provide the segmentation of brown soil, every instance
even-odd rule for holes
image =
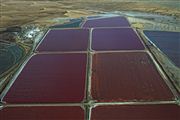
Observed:
[[[180,11],[178,11],[178,6],[176,7],[166,6],[161,4],[161,2],[153,2],[147,1],[143,2],[140,0],[137,2],[133,2],[136,0],[128,0],[130,1],[124,0],[114,0],[112,3],[112,0],[95,0],[97,1],[89,0],[1,0],[0,9],[0,28],[2,29],[7,27],[16,25],[20,26],[26,24],[34,24],[43,25],[45,26],[55,24],[54,18],[63,17],[80,17],[89,15],[96,14],[100,11],[108,12],[111,11],[138,11],[152,13],[162,14],[174,16],[179,17],[180,15]],[[176,4],[177,3],[173,0],[169,0],[169,2]]]

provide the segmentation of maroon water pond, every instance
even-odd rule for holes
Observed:
[[[88,47],[89,34],[89,30],[87,29],[63,29],[59,30],[57,29],[53,29],[55,30],[50,30],[45,37],[42,42],[37,49],[37,51],[44,52],[61,51],[86,51]]]
[[[100,18],[87,20],[83,26],[85,28],[89,28],[104,27],[129,27],[130,25],[128,21],[125,17],[117,16],[119,17],[112,17]]]
[[[92,33],[92,49],[95,50],[100,51],[117,50],[142,50],[145,48],[140,40],[140,39],[132,28],[96,28],[98,29],[94,29]]]
[[[52,106],[41,106],[37,107],[38,106],[34,107],[13,107],[5,108],[1,110],[0,111],[0,116],[1,120],[72,120],[70,119],[84,120],[84,110],[80,107],[72,107]]]
[[[93,99],[102,102],[124,101],[146,101],[171,100],[175,98],[161,76],[159,74],[150,58],[147,54],[148,53],[140,52],[141,53],[135,52],[130,52],[124,53],[102,53],[94,54],[93,58],[92,71],[92,91],[91,89]]]
[[[92,113],[91,120],[179,120],[180,116],[180,110],[178,105],[168,104],[164,105],[121,105],[121,106],[116,105],[112,106],[99,106],[92,109]]]
[[[83,100],[85,92],[86,67],[87,55],[85,54],[40,54],[32,57],[26,65],[8,92],[5,96],[3,100],[4,101],[8,103],[47,103],[72,102],[80,102]]]

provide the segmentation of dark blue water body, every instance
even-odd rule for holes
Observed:
[[[24,50],[19,46],[16,44],[6,43],[0,42],[0,75],[1,75],[10,68],[14,65],[18,63],[20,61],[24,54],[23,55]]]
[[[173,63],[178,67],[180,67],[180,32],[175,32],[159,31],[144,31],[144,34],[148,37],[150,41],[154,43],[162,52],[166,54]]]
[[[80,27],[83,21],[84,20],[80,18],[78,19],[71,19],[70,22],[63,24],[51,26],[50,28],[73,28]]]

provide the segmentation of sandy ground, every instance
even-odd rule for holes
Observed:
[[[135,2],[135,0],[126,0],[126,3],[122,0],[1,0],[0,9],[0,14],[1,12],[0,19],[0,27],[1,29],[12,26],[16,25],[20,26],[26,24],[35,24],[47,26],[45,25],[51,25],[55,23],[54,18],[63,17],[73,17],[73,18],[85,16],[90,15],[97,14],[102,11],[104,12],[117,11],[137,11],[167,15],[179,17],[180,16],[180,12],[178,9],[178,5],[176,1],[175,0],[171,0],[164,2],[163,1],[165,0],[161,0],[161,2],[141,1]]]

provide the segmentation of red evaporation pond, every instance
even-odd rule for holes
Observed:
[[[103,27],[129,27],[130,25],[128,21],[125,17],[120,17],[121,16],[117,17],[111,17],[103,18],[95,19],[87,20],[83,26],[84,28],[88,28]]]
[[[89,34],[89,30],[87,29],[64,29],[62,30],[50,30],[45,37],[42,42],[37,49],[37,51],[43,52],[59,51],[86,51],[88,47]]]
[[[93,58],[92,73],[92,91],[91,89],[93,99],[103,102],[120,101],[143,101],[164,100],[171,100],[175,98],[164,81],[159,74],[150,58],[146,53],[142,52],[138,53],[139,52],[124,52],[122,53],[102,53],[94,54]]]
[[[86,68],[86,66],[87,54],[40,54],[32,57],[18,77],[13,85],[5,96],[3,100],[7,102],[8,103],[36,103],[67,102],[80,102],[83,100],[85,91]]]
[[[94,29],[92,35],[92,49],[95,50],[99,51],[114,50],[143,50],[144,48],[144,47],[141,41],[135,32],[132,28],[96,28],[98,29]]]
[[[38,106],[34,107],[13,107],[5,108],[1,110],[0,111],[0,116],[1,120],[68,120],[73,120],[75,119],[80,120],[84,120],[84,112],[81,107],[65,107],[59,106],[61,107],[53,106],[55,107],[47,106],[43,106],[37,107]]]
[[[124,105],[114,106],[99,106],[95,108],[92,109],[92,113],[91,120],[179,120],[180,116],[180,110],[178,105],[168,104],[164,105]]]

